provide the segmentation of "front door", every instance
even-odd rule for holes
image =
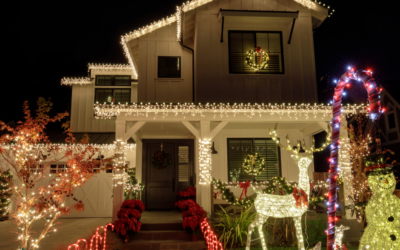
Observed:
[[[143,179],[145,180],[144,203],[145,201],[146,210],[170,210],[175,208],[176,197],[177,199],[176,192],[185,190],[188,187],[193,185],[194,167],[193,161],[194,157],[194,140],[175,140],[171,139],[161,140],[155,140],[147,139],[143,141]],[[161,150],[169,154],[170,160],[170,164],[164,168],[157,168],[152,163],[152,159],[156,153],[161,151]]]

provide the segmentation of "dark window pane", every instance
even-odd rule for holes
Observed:
[[[230,73],[243,73],[250,74],[255,73],[259,74],[278,73],[283,73],[283,65],[282,42],[281,33],[275,32],[253,32],[233,31],[229,31],[229,59]],[[258,53],[255,53],[252,58],[254,63],[258,65],[266,63],[268,65],[260,70],[256,71],[248,65],[246,58],[248,52],[255,49],[256,47],[260,47],[264,52],[268,54],[269,60],[260,62],[260,58]]]
[[[130,102],[130,89],[114,89],[114,103],[125,103]]]
[[[131,84],[131,77],[129,76],[115,76],[115,85],[118,86],[130,86]]]
[[[101,76],[100,75],[96,76],[97,80],[96,81],[96,85],[103,86],[111,86],[112,84],[112,76]]]
[[[158,77],[163,78],[180,78],[181,76],[181,58],[179,57],[167,57],[161,56],[159,57],[158,58]]]
[[[267,168],[259,175],[255,177],[255,180],[260,181],[269,180],[273,177],[280,176],[280,169],[279,148],[271,138],[267,138],[265,139],[228,139],[228,171],[229,181],[233,181],[234,175],[240,171],[237,181],[244,181],[248,180],[250,181],[254,180],[254,176],[248,174],[244,172],[243,165],[244,161],[248,154],[253,153],[258,153],[261,157],[265,159]]]
[[[96,89],[95,92],[95,102],[102,103],[107,102],[111,102],[112,100],[113,94],[113,90],[111,89]]]
[[[387,115],[388,124],[388,128],[391,129],[396,128],[395,115],[396,114],[392,113]]]

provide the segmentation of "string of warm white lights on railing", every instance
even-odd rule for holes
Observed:
[[[276,115],[279,117],[285,115],[290,118],[299,119],[297,118],[303,115],[307,118],[313,115],[315,119],[320,113],[324,117],[328,115],[331,117],[332,109],[332,105],[318,104],[302,104],[298,105],[284,104],[232,104],[197,104],[199,105],[191,104],[138,104],[132,103],[134,104],[94,104],[94,110],[96,118],[107,119],[125,113],[125,115],[140,116],[147,116],[152,113],[156,118],[159,113],[164,118],[170,113],[176,115],[180,114],[185,117],[187,115],[194,116],[198,115],[203,116],[207,113],[213,112],[215,116],[224,117],[228,117],[231,115],[246,114],[249,118],[262,115],[263,114]],[[366,112],[366,106],[363,104],[359,105],[355,104],[342,107],[342,113],[349,115]]]
[[[81,85],[92,84],[92,81],[90,77],[71,78],[66,77],[65,77],[61,79],[61,85],[74,85],[72,84]]]
[[[192,1],[188,1],[181,6],[177,6],[177,10],[175,14],[172,15],[138,29],[130,32],[121,37],[121,44],[123,47],[124,53],[131,67],[133,74],[137,79],[138,76],[137,69],[136,69],[127,44],[131,40],[152,32],[160,28],[170,25],[175,22],[177,22],[177,41],[180,41],[181,37],[181,27],[182,23],[181,16],[182,11],[185,12],[192,10],[196,8],[204,5],[213,1],[214,0],[194,0]],[[332,16],[335,10],[323,3],[316,0],[313,1],[309,0],[294,0],[305,7],[310,8],[315,8],[317,4],[323,7],[328,9],[328,17]]]

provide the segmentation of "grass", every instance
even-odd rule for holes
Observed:
[[[268,250],[298,250],[298,247],[284,247],[268,246]],[[349,250],[358,250],[358,247],[354,246],[350,246],[346,248]],[[260,246],[258,247],[251,247],[251,250],[262,250],[262,247]],[[246,248],[242,247],[244,248],[231,248],[231,250],[243,250]],[[323,249],[327,247],[325,247],[320,248]],[[312,249],[311,247],[308,249]]]

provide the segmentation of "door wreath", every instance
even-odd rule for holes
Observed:
[[[159,169],[163,169],[169,166],[170,164],[170,156],[167,152],[163,151],[159,151],[155,153],[154,153],[151,159],[152,163],[152,166]]]

